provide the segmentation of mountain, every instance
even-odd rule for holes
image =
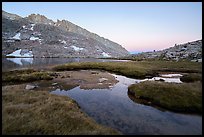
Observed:
[[[3,56],[33,57],[89,57],[100,58],[111,57],[115,58],[129,55],[128,51],[120,45],[116,43],[102,37],[78,26],[68,21],[64,20],[55,22],[48,18],[43,15],[36,14],[32,14],[24,18],[14,14],[8,13],[2,10],[2,52]]]
[[[196,62],[202,62],[202,40],[198,40],[194,41],[181,44],[175,44],[174,46],[163,50],[151,52],[145,52],[129,56],[129,58],[132,58],[140,60],[147,59],[156,59],[173,60],[178,61],[184,59]]]

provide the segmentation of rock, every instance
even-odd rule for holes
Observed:
[[[27,90],[31,90],[35,88],[37,88],[37,86],[33,85],[26,85],[25,89]]]
[[[195,59],[193,60],[190,61],[192,62],[197,62],[197,60]]]
[[[91,71],[91,74],[99,74],[99,72],[95,71]]]
[[[59,83],[52,83],[52,86],[54,86],[58,84]]]
[[[164,81],[166,80],[159,78],[161,79],[159,79],[154,81]]]
[[[193,62],[198,62],[198,58],[199,59],[201,59],[200,61],[202,62],[202,44],[202,40],[196,40],[198,41],[194,41],[182,44],[176,44],[174,45],[176,46],[172,47],[159,51],[149,52],[145,52],[134,55],[130,55],[132,56],[129,58],[148,59],[155,59],[153,58],[168,60],[173,60],[178,61],[182,59],[186,59]]]
[[[109,79],[104,78],[100,78],[99,81],[100,83],[108,80]]]
[[[198,59],[198,62],[202,62],[202,59]]]
[[[7,54],[9,53],[3,49],[8,49],[12,51],[15,48],[29,49],[34,51],[34,56],[39,57],[85,57],[102,58],[111,57],[116,58],[125,56],[130,55],[128,51],[120,45],[114,42],[99,36],[66,20],[59,21],[55,22],[49,19],[43,15],[36,14],[32,14],[24,18],[19,16],[20,20],[15,20],[18,18],[16,15],[8,13],[2,11],[3,16],[2,19],[2,34],[4,35],[1,40],[6,41],[2,43],[3,55]],[[21,40],[13,42],[13,45],[9,47],[5,46],[8,44],[7,39],[14,36],[19,33]],[[30,38],[34,39],[35,36],[35,40],[31,40]],[[75,46],[75,49],[71,48]]]
[[[147,104],[151,105],[151,102],[149,101],[148,100]]]

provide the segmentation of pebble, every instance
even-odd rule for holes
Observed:
[[[52,86],[54,86],[58,84],[59,83],[52,83]]]
[[[33,85],[26,85],[25,89],[27,90],[31,90],[35,88],[37,88],[37,86]]]

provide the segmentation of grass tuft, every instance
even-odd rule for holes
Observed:
[[[128,87],[128,93],[135,97],[141,103],[143,99],[145,103],[146,102],[151,102],[152,105],[154,105],[174,111],[179,112],[197,113],[200,114],[202,113],[202,85],[200,82],[190,83],[184,83],[180,84],[176,83],[170,83],[151,81],[146,81],[138,84],[134,84]]]
[[[2,79],[3,85],[8,84],[13,84],[26,82],[30,82],[40,80],[52,80],[53,78],[52,73],[50,72],[42,72],[31,69],[26,69],[24,70],[17,70],[6,72],[2,72]]]
[[[192,74],[187,74],[182,76],[180,79],[182,82],[189,82],[202,81],[202,74],[196,73],[190,73]]]
[[[60,65],[53,67],[53,70],[58,71],[63,71],[67,70],[68,71],[72,70],[91,69],[103,70],[123,75],[128,77],[137,78],[144,78],[147,76],[157,76],[158,72],[162,71],[163,72],[178,72],[197,73],[202,73],[202,65],[201,63],[193,62],[182,61],[182,62],[161,61],[156,61],[158,60],[154,61],[140,61],[120,62],[87,62],[75,63],[71,63]]]

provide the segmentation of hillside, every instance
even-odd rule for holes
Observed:
[[[129,54],[127,50],[120,45],[116,43],[102,37],[76,25],[68,21],[64,20],[55,22],[49,19],[43,15],[36,14],[32,14],[24,18],[14,14],[8,13],[2,10],[2,56],[34,57],[87,57],[102,58],[113,57],[113,58],[126,56]]]
[[[202,40],[196,40],[198,41],[194,41],[181,44],[174,45],[174,46],[163,50],[150,52],[145,52],[129,56],[128,57],[128,58],[132,58],[137,60],[150,59],[156,59],[171,60],[178,61],[183,59],[188,60],[195,62],[202,62]]]

